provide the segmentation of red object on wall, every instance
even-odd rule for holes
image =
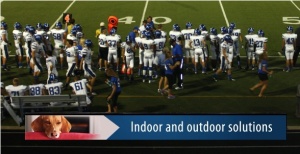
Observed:
[[[47,135],[43,132],[25,132],[25,140],[101,140],[101,139],[99,134],[81,133],[61,133],[58,139],[52,139],[46,136]]]

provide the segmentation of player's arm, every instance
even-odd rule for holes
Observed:
[[[285,50],[285,39],[283,37],[282,42],[282,52],[286,51]]]
[[[192,40],[190,40],[189,43],[190,48],[194,48],[192,46]]]
[[[91,93],[92,93],[92,86],[88,83],[86,83],[86,87],[88,88]]]
[[[180,62],[178,61],[173,65],[169,65],[169,68],[173,70],[178,66],[180,65]]]
[[[265,41],[263,44],[263,51],[267,51],[267,43]]]
[[[32,49],[31,55],[33,59],[33,64],[35,65],[36,64],[36,60],[35,55],[36,49]]]
[[[123,61],[124,64],[125,62],[125,48],[123,46],[122,51],[122,53],[121,53]]]
[[[222,54],[223,52],[224,58],[228,61],[229,61],[228,58],[226,50],[227,49],[223,47],[222,50]]]
[[[64,32],[63,35],[63,44],[66,44],[67,32]]]
[[[117,88],[115,84],[113,84],[112,87],[112,91],[108,98],[106,99],[110,100],[113,96],[115,93]]]

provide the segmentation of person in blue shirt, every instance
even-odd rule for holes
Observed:
[[[173,99],[176,97],[172,94],[171,90],[174,82],[173,78],[174,80],[173,74],[173,70],[180,65],[180,62],[178,61],[175,62],[175,65],[172,58],[172,54],[170,50],[166,48],[167,49],[164,49],[166,55],[165,64],[164,70],[165,78],[165,83],[164,88],[160,91],[163,96],[164,93],[168,93],[168,99]]]
[[[155,30],[156,30],[154,23],[152,19],[152,16],[148,16],[147,19],[147,23],[150,24],[154,31]]]
[[[110,68],[109,67],[106,71],[106,74],[109,79],[110,77],[110,83],[112,88],[112,92],[108,95],[107,100],[107,104],[108,108],[107,112],[110,113],[112,112],[112,108],[113,108],[113,112],[117,113],[118,111],[118,102],[117,104],[118,97],[121,93],[121,89],[120,80],[116,72],[114,71]]]
[[[261,87],[260,93],[259,93],[258,97],[263,97],[263,94],[266,89],[268,85],[268,76],[273,74],[273,71],[269,71],[268,68],[268,61],[267,63],[268,57],[266,52],[263,52],[260,56],[258,68],[258,76],[260,80],[261,81],[249,89],[252,92],[257,88]]]
[[[177,82],[177,86],[174,88],[177,90],[183,89],[183,53],[182,46],[176,43],[176,40],[172,39],[170,39],[170,45],[172,45],[173,46],[172,51],[172,57],[174,58],[172,58],[174,62],[180,62],[180,66],[179,64],[174,70],[174,85],[176,82],[176,80],[178,80]]]
[[[130,41],[134,44],[136,44],[135,38],[138,34],[139,28],[138,26],[135,26],[131,32],[129,33],[129,37]]]

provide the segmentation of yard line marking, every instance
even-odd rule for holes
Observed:
[[[52,25],[50,28],[51,30],[53,28],[58,21],[62,18],[64,12],[65,14],[75,2],[77,0],[73,0],[73,1],[64,11]]]
[[[227,26],[228,28],[229,24],[229,23],[225,12],[222,4],[221,0],[219,0],[219,2],[221,9],[223,13],[223,15],[225,19]]]
[[[291,0],[291,2],[300,12],[300,8]]]
[[[149,0],[146,0],[145,6],[143,11],[143,15],[142,16],[140,25],[144,24],[143,23],[144,17],[145,19],[145,14],[147,9],[148,3]]]

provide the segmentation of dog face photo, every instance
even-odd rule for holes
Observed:
[[[70,123],[64,116],[58,115],[40,115],[39,117],[34,120],[31,124],[31,128],[32,128],[34,132],[44,132],[46,136],[52,139],[56,139],[59,138],[60,134],[63,133],[69,133],[72,127]]]

